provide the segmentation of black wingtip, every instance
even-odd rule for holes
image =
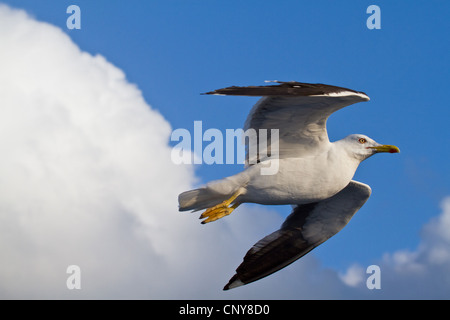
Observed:
[[[240,95],[240,91],[247,88],[248,87],[244,87],[232,86],[230,87],[229,87],[218,89],[212,91],[201,93],[201,95]],[[238,93],[236,93],[236,90],[238,90]]]
[[[235,274],[224,287],[223,290],[223,291],[227,291],[227,290],[231,289],[230,286],[235,280],[237,276],[236,274]]]
[[[232,280],[234,277],[224,286],[223,291],[226,291],[231,289],[234,288],[229,286],[231,285],[233,281]]]
[[[223,290],[224,291],[226,291],[230,289],[244,285],[245,283],[240,280],[238,276],[238,274],[235,274],[224,287]]]
[[[203,93],[203,95],[223,95],[246,96],[305,96],[328,95],[332,93],[339,93],[345,91],[352,92],[361,96],[363,95],[368,99],[367,95],[364,93],[341,87],[340,87],[318,83],[305,83],[293,81],[283,81],[273,80],[275,81],[268,81],[276,84],[257,86],[233,86],[215,90],[213,91]]]

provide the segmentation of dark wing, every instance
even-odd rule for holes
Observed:
[[[296,206],[282,225],[280,229],[258,241],[246,254],[240,266],[236,269],[236,273],[224,288],[226,290],[258,280],[271,274],[283,268],[301,257],[340,231],[349,222],[352,217],[362,206],[370,196],[371,190],[368,185],[355,181],[351,181],[348,186],[332,197],[319,202]]]
[[[363,101],[368,101],[369,97],[364,93],[340,87],[322,84],[312,84],[296,82],[282,82],[276,81],[278,85],[238,87],[234,86],[213,91],[205,94],[226,95],[259,96],[264,96],[255,105],[250,112],[244,126],[244,130],[254,129],[257,135],[261,133],[260,129],[267,129],[268,142],[270,146],[270,139],[271,129],[278,129],[279,139],[279,158],[302,157],[321,152],[329,143],[326,127],[326,121],[332,113],[346,106]],[[258,143],[253,138],[252,143],[246,145],[248,155],[246,159],[247,164],[254,164],[258,161],[262,161],[271,150],[265,150],[256,148]]]

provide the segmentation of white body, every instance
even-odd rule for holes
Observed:
[[[348,155],[345,148],[339,146],[343,143],[339,141],[334,143],[329,143],[329,147],[323,152],[313,156],[301,158],[291,158],[265,161],[249,167],[239,174],[220,180],[208,183],[207,188],[214,192],[228,196],[242,188],[244,193],[235,201],[240,202],[251,202],[269,205],[300,204],[319,201],[331,197],[347,186],[353,177],[360,161],[353,156]],[[279,171],[274,175],[261,175],[261,166],[267,166],[269,161],[279,161]]]

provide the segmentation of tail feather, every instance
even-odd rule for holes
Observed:
[[[203,187],[181,193],[178,197],[179,205],[179,211],[183,211],[194,210],[194,211],[206,209],[214,206],[230,198],[241,187],[246,184],[248,178],[246,174],[241,173],[236,175],[219,180],[211,181]]]
[[[179,211],[187,211],[192,210],[196,211],[212,207],[226,200],[228,195],[215,192],[213,190],[206,188],[200,188],[181,193],[178,197],[179,205]]]

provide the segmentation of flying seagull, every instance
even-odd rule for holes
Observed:
[[[326,122],[331,113],[354,103],[371,100],[365,93],[331,85],[275,81],[275,85],[237,87],[233,86],[205,93],[216,95],[261,96],[250,112],[243,129],[255,129],[257,133],[262,129],[278,129],[278,158],[274,160],[259,150],[254,161],[248,155],[245,170],[233,176],[211,182],[201,188],[184,192],[179,195],[179,211],[207,209],[201,214],[202,223],[208,223],[228,215],[241,204],[248,202],[266,205],[293,205],[293,211],[278,230],[258,241],[247,253],[235,274],[224,288],[226,290],[256,281],[281,269],[303,256],[341,230],[368,199],[372,189],[366,184],[352,180],[358,165],[363,161],[378,152],[399,153],[398,147],[391,145],[383,145],[362,134],[352,134],[341,140],[330,143],[326,128]],[[270,165],[274,161],[278,161],[278,171],[274,174],[261,175],[261,168]]]

